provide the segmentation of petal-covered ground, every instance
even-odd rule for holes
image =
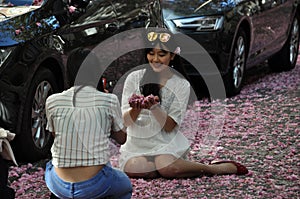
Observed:
[[[264,65],[254,69],[247,76],[246,82],[240,95],[226,100],[222,106],[202,100],[189,110],[183,127],[187,129],[185,133],[191,141],[191,150],[189,156],[191,160],[206,163],[213,159],[231,159],[242,163],[247,166],[250,172],[245,176],[228,175],[222,176],[202,177],[187,179],[157,179],[153,180],[137,179],[131,179],[134,189],[132,198],[241,198],[245,199],[256,198],[274,198],[278,199],[285,198],[300,198],[300,91],[300,60],[295,69],[289,72],[273,73]],[[10,167],[9,178],[10,186],[16,190],[16,198],[48,198],[50,194],[45,185],[44,178],[44,168],[46,160],[33,164],[24,164],[17,167]],[[118,154],[111,158],[113,165],[117,165]]]

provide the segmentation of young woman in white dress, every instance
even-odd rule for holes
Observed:
[[[122,170],[126,172],[129,177],[137,177],[152,178],[161,177],[170,178],[193,177],[204,175],[239,174],[245,174],[249,171],[242,165],[233,161],[222,161],[213,163],[208,165],[189,161],[186,158],[190,145],[186,137],[179,131],[179,127],[183,119],[189,99],[190,93],[190,84],[182,67],[178,53],[180,49],[176,44],[170,32],[150,32],[145,36],[148,43],[147,45],[152,47],[145,50],[146,61],[148,61],[148,67],[131,72],[125,80],[122,97],[122,111],[124,122],[127,127],[127,142],[119,148],[121,153],[119,162]]]

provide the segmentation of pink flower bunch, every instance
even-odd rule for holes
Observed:
[[[133,94],[129,99],[128,101],[131,107],[135,105],[136,104],[140,104],[141,106],[141,108],[149,108],[148,105],[149,103],[153,105],[154,104],[155,104],[159,103],[159,99],[158,96],[155,96],[151,94],[145,97],[146,96],[141,95]]]
[[[69,8],[68,8],[70,13],[76,12],[75,11],[77,8],[74,6],[69,6]]]
[[[16,29],[15,32],[16,35],[18,35],[22,32],[21,31],[20,29]]]

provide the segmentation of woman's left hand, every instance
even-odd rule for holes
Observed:
[[[143,104],[142,104],[145,109],[151,109],[151,107],[157,104],[159,104],[159,98],[158,96],[148,95],[150,96],[146,96],[143,101]]]

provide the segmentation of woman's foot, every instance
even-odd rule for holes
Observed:
[[[212,165],[213,165],[217,167],[216,170],[217,171],[216,174],[218,175],[225,174],[229,174],[244,175],[248,173],[248,169],[244,166],[241,164],[237,162],[228,160],[223,160],[225,161],[213,161],[209,164]]]

